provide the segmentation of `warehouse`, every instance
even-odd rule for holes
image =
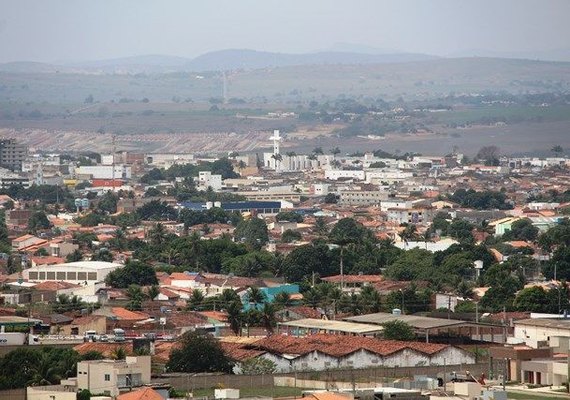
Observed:
[[[22,272],[24,279],[34,282],[53,281],[62,281],[76,284],[91,285],[95,283],[104,281],[107,275],[114,270],[123,266],[122,264],[99,261],[80,261],[78,262],[64,263],[62,264],[37,266],[27,269]]]

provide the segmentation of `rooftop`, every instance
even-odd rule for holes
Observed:
[[[280,325],[284,326],[308,329],[314,329],[347,333],[354,334],[367,334],[380,333],[384,329],[377,325],[365,324],[343,321],[328,320],[307,318],[294,321],[280,323]]]

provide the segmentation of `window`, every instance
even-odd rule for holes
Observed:
[[[66,278],[66,273],[64,272],[56,272],[57,280],[65,280]]]
[[[104,380],[106,381],[110,381],[110,374],[105,374],[104,376]]]
[[[73,280],[71,281],[77,280],[77,273],[75,272],[67,272],[67,280]]]

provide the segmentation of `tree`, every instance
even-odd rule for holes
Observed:
[[[292,211],[280,211],[276,216],[276,220],[279,221],[284,221],[302,223],[304,219],[302,215],[296,212]]]
[[[230,325],[231,330],[237,335],[240,333],[242,321],[242,304],[240,300],[236,300],[229,303],[226,308],[227,318]]]
[[[95,252],[94,253],[91,258],[92,261],[97,261],[112,262],[113,260],[113,255],[109,250],[105,248],[101,248]]]
[[[253,217],[248,220],[244,220],[238,224],[234,232],[235,239],[246,244],[249,247],[258,250],[262,248],[269,240],[269,236],[266,223],[261,219]]]
[[[378,291],[371,285],[367,285],[362,288],[360,293],[361,301],[363,308],[364,313],[375,313],[380,311],[381,305],[381,297]]]
[[[147,237],[152,245],[156,246],[160,246],[163,245],[166,240],[167,234],[166,228],[165,228],[163,224],[160,223],[156,223],[147,233]]]
[[[333,193],[329,193],[325,196],[324,201],[327,204],[336,204],[338,201],[338,196]]]
[[[316,147],[313,149],[313,153],[319,155],[323,155],[324,153],[322,147]]]
[[[52,226],[51,225],[44,211],[35,211],[31,216],[28,222],[28,230],[33,233],[35,233],[39,230],[43,230],[48,229]]]
[[[275,306],[281,309],[284,308],[291,306],[293,302],[289,293],[283,291],[278,293],[274,296],[273,303]]]
[[[231,362],[224,353],[219,342],[210,335],[193,332],[187,332],[182,337],[180,341],[181,346],[173,348],[170,354],[169,360],[166,366],[167,371],[175,372],[200,373],[207,372],[219,372],[230,373],[233,366]]]
[[[281,239],[284,243],[289,243],[301,240],[302,236],[300,232],[289,229],[288,229],[282,234]]]
[[[147,297],[151,300],[155,300],[156,298],[160,293],[160,287],[157,285],[153,285],[147,288],[147,294],[146,292]]]
[[[397,320],[387,322],[382,325],[384,329],[383,334],[384,339],[391,340],[407,341],[411,341],[415,340],[415,334],[413,329],[410,325],[405,322]]]
[[[123,360],[126,358],[127,354],[127,353],[124,347],[122,346],[120,346],[113,350],[112,355],[111,353],[111,358],[115,360]]]
[[[146,296],[142,289],[139,285],[135,284],[131,284],[128,288],[126,293],[129,301],[126,307],[129,310],[134,311],[138,311],[142,310],[142,303]]]
[[[74,262],[81,261],[83,258],[83,256],[80,250],[79,249],[75,249],[74,251],[66,256],[66,262]]]
[[[267,332],[272,333],[274,328],[276,324],[275,311],[276,313],[276,305],[269,303],[265,303],[262,310],[261,309],[262,315],[262,321],[263,325]]]
[[[515,221],[511,226],[511,230],[507,231],[503,236],[503,240],[511,241],[512,240],[533,241],[537,239],[539,231],[537,227],[533,225],[530,219],[525,218]]]
[[[106,279],[106,283],[111,286],[117,288],[126,288],[133,284],[141,285],[145,286],[158,284],[155,271],[150,265],[139,261],[128,260],[124,267],[118,268],[107,275]]]
[[[247,296],[247,302],[254,305],[261,304],[265,302],[266,300],[265,294],[258,287],[254,286],[250,287],[246,294]]]
[[[545,312],[550,312],[549,299],[546,291],[541,287],[531,287],[522,289],[517,295],[513,303],[513,308],[519,311],[527,311],[540,313]]]
[[[92,396],[91,392],[87,389],[83,389],[77,393],[77,400],[90,400]]]
[[[117,203],[119,199],[119,196],[113,192],[109,190],[101,196],[97,204],[97,208],[101,211],[112,214],[117,212]]]
[[[196,311],[201,310],[205,298],[201,290],[199,289],[194,289],[191,296],[189,300],[189,308]]]

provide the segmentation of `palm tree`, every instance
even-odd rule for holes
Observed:
[[[281,162],[283,158],[281,154],[274,154],[270,157],[273,158],[275,161],[275,170],[278,170],[279,168],[280,162]]]
[[[417,239],[418,237],[416,224],[408,224],[400,235],[400,236],[404,242],[412,241]]]
[[[157,223],[148,231],[147,236],[151,243],[152,244],[158,246],[162,245],[165,242],[167,234],[166,230],[163,224],[159,223]]]
[[[297,155],[296,152],[292,151],[288,151],[290,152],[286,152],[286,155],[289,157],[295,157]]]
[[[146,296],[140,285],[133,284],[128,287],[126,294],[129,299],[129,302],[126,308],[132,311],[142,310],[142,302]]]
[[[288,307],[292,305],[292,301],[289,293],[285,292],[278,292],[274,297],[273,303],[276,307],[280,308],[284,308]]]
[[[180,255],[176,248],[171,247],[166,248],[161,254],[162,257],[166,258],[169,265],[172,265],[172,261],[177,259]]]
[[[564,150],[561,145],[557,145],[552,147],[551,151],[557,155],[561,154],[565,151]]]
[[[124,347],[120,346],[113,351],[111,355],[111,358],[115,360],[124,360],[126,357],[126,351]]]
[[[242,320],[243,319],[242,306],[241,302],[237,301],[233,301],[227,306],[226,310],[228,321],[230,325],[231,330],[237,335],[240,333]]]
[[[61,377],[57,373],[57,365],[48,357],[47,353],[42,352],[40,358],[37,362],[33,367],[33,374],[31,379],[28,383],[29,386],[45,386],[55,384],[60,381]]]
[[[262,310],[262,319],[264,328],[271,334],[276,323],[275,312],[276,312],[276,308],[273,304],[269,303],[265,303]]]
[[[312,307],[310,308],[316,309],[319,305],[322,299],[321,298],[319,291],[313,287],[303,293],[303,303],[307,306]]]
[[[247,299],[249,303],[253,305],[254,308],[257,304],[259,304],[264,303],[266,299],[264,292],[261,291],[259,287],[251,286],[247,292]]]
[[[247,164],[242,160],[240,160],[237,165],[238,169],[240,172],[241,175],[241,171],[247,167]]]
[[[220,296],[220,302],[221,300],[222,307],[227,308],[233,303],[239,302],[241,305],[241,301],[239,297],[235,291],[231,289],[228,288],[223,290]]]
[[[160,289],[158,285],[151,285],[147,290],[147,295],[150,300],[155,300],[156,298],[160,293]]]
[[[197,310],[201,309],[203,303],[205,298],[201,290],[199,289],[194,289],[191,296],[189,300],[189,307],[193,310]]]
[[[333,155],[333,159],[336,158],[336,155],[341,153],[341,149],[340,151],[339,147],[334,147],[334,148],[330,150],[331,154]]]
[[[377,290],[371,285],[365,285],[361,290],[360,295],[363,308],[367,313],[375,313],[380,311],[381,307],[381,297]]]

